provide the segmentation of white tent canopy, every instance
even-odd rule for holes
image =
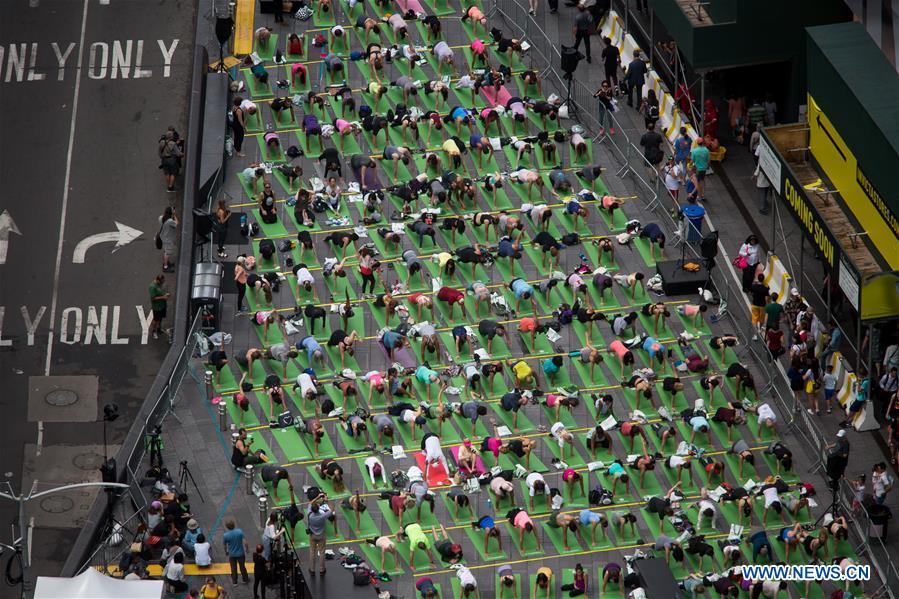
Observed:
[[[124,580],[116,579],[107,576],[90,567],[81,574],[73,578],[53,577],[38,576],[34,599],[160,599],[163,594],[163,581]]]

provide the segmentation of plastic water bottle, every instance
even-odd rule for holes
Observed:
[[[492,508],[492,499],[488,496],[486,502],[488,508]]]
[[[241,213],[240,216],[240,224],[241,228],[245,227],[247,225],[247,221],[248,217],[247,217],[246,213]]]

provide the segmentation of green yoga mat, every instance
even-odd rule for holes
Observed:
[[[237,174],[238,179],[242,187],[248,198],[255,199],[258,193],[261,193],[264,189],[264,182],[263,178],[256,179],[255,188],[245,179],[242,171],[238,171]]]
[[[323,11],[320,3],[316,3],[315,7],[313,10],[312,20],[314,27],[319,28],[332,27],[337,24],[333,4],[327,12]]]
[[[431,565],[426,552],[420,549],[416,548],[412,555],[413,563],[411,564],[417,572],[430,571],[436,569]],[[397,551],[405,563],[409,565],[409,558],[410,544],[408,540],[404,540],[396,543]],[[436,560],[439,558],[432,546],[430,534],[426,533],[428,536],[428,545]],[[438,597],[443,597],[438,589]],[[438,561],[436,567],[440,567]],[[435,584],[436,589],[439,585]]]
[[[360,528],[356,529],[355,511],[341,505],[340,509],[348,526],[350,531],[358,537],[363,538],[367,538],[380,535],[380,528],[372,518],[368,511],[362,512],[360,516]]]
[[[556,580],[551,579],[546,590],[538,589],[536,583],[537,574],[535,573],[529,576],[529,587],[528,591],[530,599],[556,599]]]
[[[657,246],[655,249],[656,256],[653,258],[650,247],[650,241],[639,237],[634,237],[631,241],[633,245],[638,251],[645,264],[652,268],[656,267],[657,259],[663,260],[667,259],[664,250],[660,250]]]
[[[391,510],[388,502],[384,500],[378,500],[377,505],[383,517],[387,530],[393,533],[400,529],[401,525],[399,519]],[[422,504],[421,517],[421,525],[423,529],[428,534],[430,542],[430,529],[435,526],[439,526],[440,523],[435,514],[431,512],[427,503]],[[404,510],[402,526],[416,522],[418,507]]]
[[[306,466],[306,474],[308,475],[310,484],[314,484],[324,491],[328,494],[329,499],[342,499],[350,496],[350,489],[345,487],[343,491],[339,492],[336,491],[333,482],[322,477],[317,473],[314,466]]]
[[[225,403],[228,414],[232,423],[239,427],[252,427],[260,425],[260,421],[254,409],[250,409],[245,413],[236,405],[231,397],[223,397],[222,401]],[[241,424],[241,415],[243,415],[243,420]]]
[[[214,368],[210,368],[213,372],[213,385],[216,392],[218,394],[224,393],[230,391],[237,390],[238,386],[238,381],[235,377],[233,372],[230,367],[230,364],[226,364],[217,374]]]
[[[567,463],[570,468],[586,468],[586,463],[583,457],[580,453],[575,445],[570,444],[566,444],[564,457],[561,455],[560,448],[554,439],[545,438],[544,440],[549,451],[555,458]]]
[[[271,32],[268,44],[264,49],[260,47],[259,42],[254,40],[253,50],[259,57],[261,59],[265,61],[270,61],[273,59],[275,52],[278,47],[278,41],[279,35]]]
[[[608,379],[605,374],[601,365],[597,365],[593,367],[593,375],[590,374],[590,366],[582,362],[578,356],[570,360],[573,365],[585,387],[593,388],[596,387],[604,387],[610,384]],[[592,406],[592,402],[586,398],[583,400]]]
[[[517,573],[512,574],[515,582],[511,588],[503,586],[499,576],[494,576],[494,584],[496,599],[524,599],[521,589],[521,575]]]
[[[384,566],[382,570],[381,565],[381,550],[374,546],[366,542],[361,542],[357,545],[365,556],[371,566],[379,571],[384,570],[392,577],[400,576],[405,573],[401,566],[397,563],[397,559],[393,554],[389,553],[385,554],[384,559]]]
[[[488,551],[484,553],[484,539],[485,531],[478,529],[477,531],[470,526],[465,526],[464,530],[470,540],[480,559],[478,561],[486,562],[500,560],[508,560],[510,556],[506,553],[509,549],[508,543],[509,539],[505,540],[506,546],[504,547],[505,551],[500,550],[495,539],[491,539],[488,546]],[[458,583],[457,579],[453,579],[454,584]]]
[[[523,547],[519,547],[518,542],[518,529],[514,528],[511,524],[506,521],[503,524],[506,530],[508,538],[522,557],[536,557],[544,554],[543,548],[533,533],[525,532],[523,540]]]
[[[335,428],[338,432],[338,436],[343,446],[347,451],[364,449],[369,443],[364,431],[361,436],[354,437],[347,433],[342,423],[338,423]],[[372,442],[376,442],[376,437],[372,438]]]
[[[518,430],[514,429],[513,424],[513,416],[512,412],[507,411],[497,404],[491,404],[491,407],[497,419],[498,423],[506,426],[514,433],[519,433],[523,434],[532,433],[537,430],[536,425],[528,418],[523,410],[519,410],[517,418]]]
[[[272,110],[273,120],[277,129],[294,128],[298,127],[298,123],[296,119],[296,113],[286,110],[276,111]]]
[[[274,93],[271,86],[271,75],[268,82],[262,82],[255,77],[249,69],[241,69],[250,97],[254,100],[260,100],[273,97]],[[259,132],[262,128],[261,123],[261,115],[257,114],[259,121]],[[254,127],[253,131],[258,130]]]

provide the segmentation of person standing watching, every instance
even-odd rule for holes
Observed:
[[[165,318],[167,309],[167,301],[171,295],[165,290],[164,283],[164,276],[160,274],[156,276],[149,288],[149,292],[153,317],[149,329],[150,334],[152,334],[153,339],[158,339],[158,333],[161,327],[161,321]]]
[[[705,180],[710,164],[710,153],[703,138],[699,138],[696,142],[696,146],[691,150],[690,157],[696,170],[696,176],[698,184],[697,189],[699,200],[705,202],[705,197],[704,193],[705,189]]]
[[[179,222],[177,216],[171,206],[168,206],[159,218],[159,223],[160,227],[157,235],[158,239],[158,248],[162,250],[163,254],[163,272],[174,272],[174,267],[171,262],[175,252],[178,234],[177,229]]]
[[[592,15],[588,12],[583,4],[578,4],[577,9],[578,11],[574,21],[573,33],[574,35],[574,49],[579,49],[581,41],[584,40],[586,59],[588,63],[592,63],[590,41],[590,37],[595,28]]]
[[[635,90],[638,99],[642,98],[642,88],[645,82],[645,77],[647,73],[647,68],[646,63],[642,60],[639,48],[633,51],[634,58],[628,65],[625,75],[625,80],[627,84],[627,102],[628,106],[633,107],[633,97]]]
[[[168,192],[172,193],[176,191],[175,186],[175,179],[180,172],[181,164],[183,153],[182,147],[183,143],[178,139],[175,131],[170,128],[159,142],[158,153],[160,160],[160,168],[163,172]]]
[[[232,582],[235,586],[238,581],[238,566],[240,570],[244,584],[249,584],[249,578],[246,566],[246,553],[248,550],[248,545],[243,532],[240,528],[236,528],[235,520],[229,519],[225,524],[227,531],[223,536],[223,544],[229,560]]]

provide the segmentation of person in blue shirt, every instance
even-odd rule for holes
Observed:
[[[244,584],[250,583],[246,565],[246,553],[248,549],[248,545],[243,532],[240,528],[236,528],[234,520],[228,519],[225,525],[227,529],[223,536],[223,542],[224,548],[229,560],[232,582],[235,586],[238,582],[238,567],[240,570]]]
[[[297,350],[301,351],[305,350],[307,355],[307,359],[311,365],[316,361],[320,362],[323,367],[324,364],[323,348],[313,336],[309,335],[301,339],[296,345]]]
[[[507,236],[505,236],[498,241],[497,258],[509,258],[510,268],[514,268],[514,260],[521,258],[522,254],[521,252],[522,248],[520,241],[516,241]]]
[[[662,257],[661,252],[664,249],[666,238],[664,233],[657,223],[649,223],[642,227],[639,235],[641,239],[645,239],[649,241],[651,259],[656,260],[655,247],[658,246],[660,253],[659,259]]]
[[[483,516],[471,524],[472,528],[476,530],[483,530],[485,534],[483,551],[484,555],[487,555],[489,548],[489,543],[491,538],[495,538],[497,541],[499,551],[502,552],[502,543],[499,529],[496,527],[494,519],[490,516]]]
[[[453,327],[451,331],[454,343],[456,354],[460,357],[463,346],[467,347],[470,355],[472,349],[468,343],[468,333],[465,327],[460,325],[458,325]]]
[[[649,356],[650,367],[656,359],[664,371],[666,356],[666,348],[658,340],[651,336],[648,336],[644,341],[642,346]]]
[[[396,350],[409,346],[409,341],[407,337],[393,330],[389,330],[384,332],[381,338],[381,343],[387,351],[391,361],[395,359],[395,354]]]
[[[707,441],[708,445],[711,445],[710,427],[707,419],[702,412],[694,412],[692,416],[689,418],[688,422],[692,429],[690,439],[690,443],[693,443],[695,438],[696,433],[703,433],[707,435]]]
[[[520,312],[520,305],[522,300],[530,300],[535,318],[537,314],[537,306],[535,298],[535,291],[533,287],[523,279],[519,278],[514,278],[509,284],[510,290],[514,293],[516,300],[516,312]]]
[[[674,142],[673,146],[674,152],[674,162],[681,167],[681,173],[685,173],[687,160],[690,156],[692,141],[687,132],[686,127],[681,127],[679,131],[679,135]]]
[[[556,377],[560,371],[563,364],[563,359],[559,356],[554,356],[554,357],[545,359],[542,364],[542,367],[549,384],[554,384]]]

